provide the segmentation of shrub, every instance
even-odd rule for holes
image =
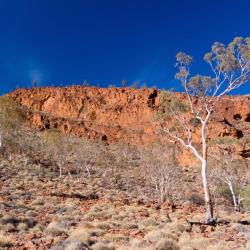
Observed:
[[[1,227],[3,231],[8,232],[13,232],[17,229],[16,228],[13,224],[9,223]]]
[[[165,237],[165,235],[163,231],[161,230],[153,230],[155,231],[151,231],[145,235],[144,239],[147,241],[152,242],[150,243],[154,242],[158,242],[161,239]]]
[[[95,223],[95,226],[100,229],[105,230],[111,229],[110,228],[110,223],[106,222],[98,222],[100,223]]]
[[[2,235],[1,233],[0,238],[0,247],[3,248],[7,248],[11,247],[14,243],[13,239],[12,238],[12,237],[6,235]]]
[[[92,248],[94,250],[115,250],[115,248],[112,244],[108,243],[105,243],[99,242],[95,244],[94,244]]]
[[[151,218],[147,218],[145,219],[141,221],[140,221],[139,225],[139,229],[144,229],[151,226],[157,226],[157,223],[155,219]]]
[[[91,239],[91,233],[86,230],[87,229],[82,228],[79,228],[75,229],[72,233],[69,238],[72,242],[72,240],[77,240],[81,242],[81,243],[85,245],[89,245],[93,243],[93,241]]]
[[[2,217],[0,221],[0,224],[4,225],[9,224],[17,224],[18,220],[14,217],[9,215],[6,215]]]
[[[156,244],[156,248],[154,249],[159,250],[178,250],[180,249],[174,242],[167,239],[162,239]]]
[[[85,248],[81,242],[79,241],[70,241],[69,243],[65,248],[65,250],[84,250]]]
[[[58,222],[51,222],[48,226],[45,231],[46,233],[52,236],[58,236],[64,234],[66,234],[66,231],[62,225]]]
[[[19,223],[17,227],[18,230],[21,231],[25,231],[29,228],[27,224],[25,223]]]
[[[18,140],[16,136],[20,134],[20,130],[19,128],[23,121],[24,114],[23,113],[20,105],[12,100],[11,98],[6,96],[2,96],[1,98],[0,96],[0,128],[1,136],[2,136],[1,141],[0,141],[2,145],[2,139],[3,141],[5,146],[7,146],[13,153],[13,149],[17,149],[18,147]]]
[[[189,195],[188,198],[189,201],[196,205],[204,205],[204,198],[199,194],[196,193]]]
[[[250,186],[246,186],[248,187],[244,188],[240,195],[243,199],[242,204],[244,209],[248,210],[249,212],[250,208]]]
[[[221,196],[227,200],[230,201],[232,200],[232,196],[230,191],[227,185],[225,184],[224,184],[219,187],[217,187],[216,192]]]

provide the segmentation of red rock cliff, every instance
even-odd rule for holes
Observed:
[[[152,121],[154,117],[159,97],[159,92],[155,89],[110,88],[102,88],[73,86],[62,88],[51,87],[27,89],[19,89],[9,94],[14,100],[31,109],[27,116],[27,120],[31,125],[42,129],[57,128],[63,132],[72,133],[78,136],[86,137],[90,139],[98,139],[110,142],[121,140],[133,143],[146,143],[162,139],[157,135],[158,129]],[[250,94],[244,96],[224,97],[216,107],[217,111],[210,125],[210,138],[228,136],[238,138],[244,137],[250,139]],[[180,99],[186,99],[183,95],[179,93],[177,95]]]

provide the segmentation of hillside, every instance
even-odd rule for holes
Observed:
[[[105,141],[109,143],[121,141],[140,145],[160,141],[167,139],[160,132],[159,124],[155,120],[159,102],[160,91],[155,89],[111,88],[104,88],[86,87],[74,86],[76,87],[59,88],[53,87],[25,89],[19,89],[9,94],[14,100],[28,108],[26,119],[28,125],[44,130],[45,129],[56,128],[65,133],[69,133],[89,139]],[[221,141],[230,139],[235,141],[236,146],[234,150],[241,157],[249,158],[250,154],[250,95],[243,96],[225,96],[218,104],[209,127],[209,135],[211,140],[220,138]],[[187,152],[183,152],[183,165],[190,164],[190,157]],[[185,97],[180,93],[175,93],[177,97],[185,102]],[[240,142],[244,139],[244,145]]]
[[[3,146],[0,153],[0,249],[23,250],[142,250],[195,250],[248,249],[250,236],[249,167],[250,96],[225,97],[218,105],[209,126],[209,177],[216,219],[216,224],[203,223],[205,207],[200,170],[189,152],[168,141],[166,135],[160,132],[160,121],[156,119],[160,106],[161,92],[155,89],[69,87],[67,88],[42,88],[20,89],[0,98],[0,110],[3,132]],[[242,197],[240,211],[235,211],[229,189],[223,181],[225,162],[234,186],[237,197]],[[229,154],[218,159],[214,157],[222,149],[229,150]],[[184,95],[177,93],[173,95],[184,104],[187,100]],[[193,130],[196,147],[199,147],[197,130]],[[173,119],[164,121],[166,126],[174,125]]]

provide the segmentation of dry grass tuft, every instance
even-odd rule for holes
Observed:
[[[53,236],[59,236],[63,234],[67,234],[67,232],[65,228],[58,222],[53,221],[53,222],[50,223],[47,227],[45,231],[46,234]]]
[[[168,239],[162,239],[160,240],[159,240],[155,246],[155,249],[158,250],[178,250],[180,249],[179,246],[178,246],[172,241]]]
[[[14,241],[12,237],[7,235],[1,234],[0,235],[0,247],[3,248],[7,248],[11,247],[14,243]]]
[[[92,246],[92,249],[95,250],[115,250],[115,247],[111,244],[113,243],[109,243],[99,242],[95,244]]]

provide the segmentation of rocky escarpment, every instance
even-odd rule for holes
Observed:
[[[81,137],[102,140],[109,142],[122,141],[133,143],[148,143],[164,139],[158,133],[159,127],[153,122],[159,100],[159,91],[155,89],[107,88],[83,87],[75,86],[62,88],[51,87],[26,89],[19,89],[9,94],[14,100],[25,106],[30,110],[27,113],[27,123],[35,127],[42,129],[47,129],[56,128],[63,132],[71,133]],[[213,121],[210,124],[210,138],[225,137],[230,137],[235,139],[246,138],[244,148],[239,148],[238,153],[248,157],[250,150],[247,145],[250,140],[250,95],[241,96],[225,97],[218,104],[214,113]],[[185,96],[177,92],[178,99],[185,100]]]

